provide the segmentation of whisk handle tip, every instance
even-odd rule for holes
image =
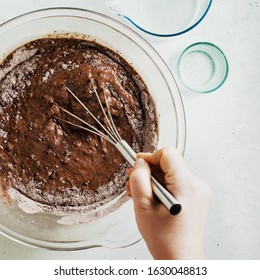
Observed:
[[[182,208],[183,207],[179,204],[174,204],[174,206],[173,204],[169,210],[171,215],[177,215],[181,212]]]

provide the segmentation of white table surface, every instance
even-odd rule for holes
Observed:
[[[206,95],[191,93],[181,87],[187,118],[188,137],[185,158],[192,170],[211,184],[214,192],[213,199],[208,217],[206,233],[206,251],[209,259],[260,259],[260,110],[260,1],[242,0],[213,0],[213,4],[209,13],[202,23],[193,30],[181,36],[165,39],[156,39],[150,36],[142,35],[158,50],[174,74],[176,70],[176,61],[184,48],[192,43],[200,41],[208,41],[220,46],[228,58],[230,69],[229,76],[225,84],[216,92]],[[125,249],[112,249],[100,248],[71,252],[58,252],[32,248],[19,244],[0,235],[0,259],[131,259],[152,259],[143,241]],[[113,16],[107,9],[104,0],[0,0],[0,23],[22,13],[39,8],[55,6],[74,6],[98,11]]]

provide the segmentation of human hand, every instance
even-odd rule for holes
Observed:
[[[207,212],[212,191],[208,185],[188,170],[183,159],[175,148],[169,147],[158,150],[153,153],[143,153],[137,154],[137,159],[133,168],[129,173],[129,179],[126,185],[128,193],[133,199],[137,224],[142,235],[151,253],[155,259],[205,259],[204,244],[204,230]],[[182,211],[176,216],[172,216],[168,211],[154,196],[151,185],[151,167],[159,168],[163,171],[167,188],[182,206]]]

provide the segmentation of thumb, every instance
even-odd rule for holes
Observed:
[[[133,199],[135,207],[136,208],[146,208],[151,206],[153,202],[153,194],[151,184],[151,172],[150,168],[148,164],[144,159],[140,158],[136,160],[136,161],[130,176],[129,179],[131,195]]]

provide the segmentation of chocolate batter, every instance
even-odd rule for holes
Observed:
[[[108,101],[113,119],[121,137],[129,143],[136,152],[155,149],[157,144],[157,120],[154,104],[143,81],[130,65],[120,56],[114,52],[94,42],[70,38],[46,38],[31,42],[17,49],[9,55],[0,66],[0,186],[3,192],[13,189],[28,198],[51,209],[56,208],[72,211],[77,208],[92,209],[114,198],[123,192],[128,165],[115,148],[108,142],[95,135],[65,123],[61,119],[76,122],[58,107],[62,106],[100,129],[89,115],[67,91],[66,86],[71,89],[102,123],[106,123],[94,92],[97,91],[104,104],[104,93]]]

